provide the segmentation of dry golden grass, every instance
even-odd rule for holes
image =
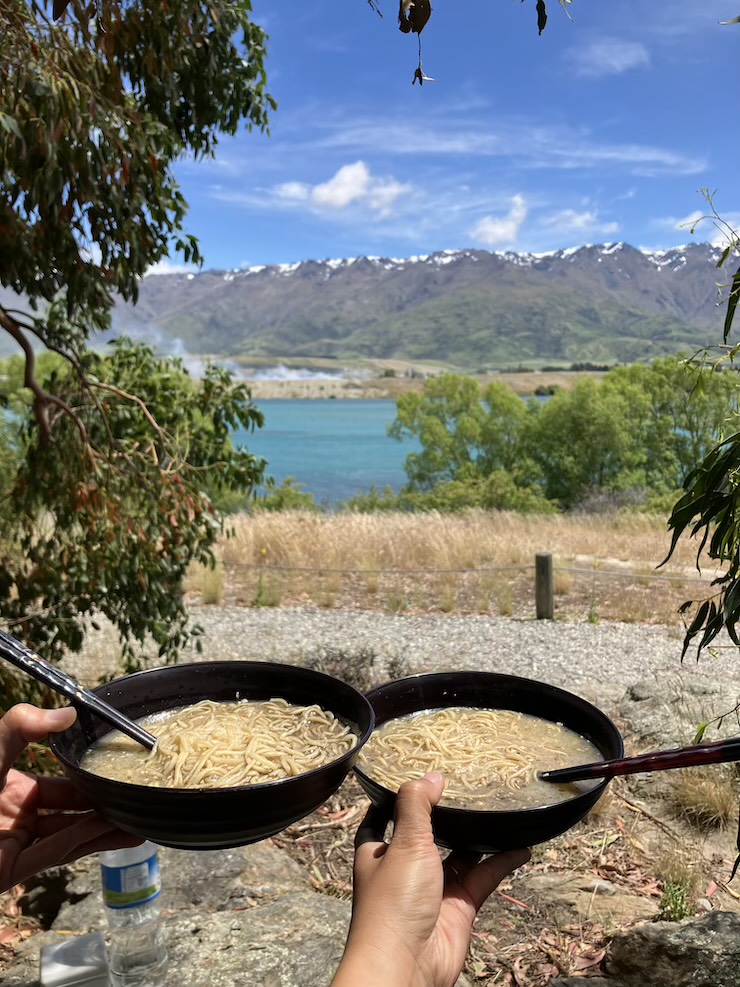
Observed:
[[[199,565],[191,572],[188,584],[188,590],[200,593],[203,603],[209,605],[219,605],[223,602],[225,583],[225,572],[222,564],[217,563],[215,566]]]
[[[676,772],[677,777],[673,780],[671,792],[674,807],[678,814],[701,828],[710,827],[724,827],[736,819],[739,789],[736,771],[726,766],[710,766],[705,768],[692,768]]]
[[[691,895],[695,894],[701,871],[701,866],[698,851],[680,846],[675,840],[666,840],[655,857],[654,870],[655,876],[664,883],[670,883],[684,886]]]
[[[665,521],[650,515],[521,516],[510,512],[473,512],[464,515],[350,514],[323,515],[297,511],[238,516],[232,522],[233,536],[219,547],[227,577],[226,597],[231,602],[262,605],[312,604],[324,607],[378,609],[396,613],[426,611],[528,615],[532,609],[535,553],[550,552],[553,557],[557,616],[575,619],[619,620],[680,625],[676,610],[683,601],[705,590],[695,583],[694,545],[681,543],[669,566],[656,570],[670,546]]]

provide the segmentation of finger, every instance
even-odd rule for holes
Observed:
[[[385,854],[387,846],[384,840],[384,835],[390,820],[387,812],[375,806],[371,806],[362,821],[358,829],[355,840],[355,852],[354,867],[355,881],[362,881],[364,875],[370,872],[375,862]]]
[[[140,846],[145,842],[143,838],[117,829],[114,829],[85,844],[78,847],[60,863],[65,864],[89,855],[111,850]]]
[[[21,883],[26,878],[46,868],[59,865],[74,860],[91,851],[90,847],[103,844],[118,845],[134,845],[141,840],[133,836],[134,844],[129,842],[132,838],[127,834],[123,834],[109,822],[95,813],[86,813],[79,817],[73,824],[65,826],[34,843],[19,854],[14,868],[12,880],[13,884]]]
[[[458,851],[453,851],[444,860],[443,866],[446,884],[455,883],[462,885],[470,871],[477,865],[481,858],[481,854],[469,853]]]
[[[34,777],[38,790],[37,808],[41,809],[56,810],[85,810],[90,809],[89,803],[79,792],[72,782],[66,779],[39,775]]]
[[[530,859],[531,855],[529,849],[522,849],[496,854],[483,860],[468,873],[462,884],[472,901],[477,912],[488,897],[503,879]]]
[[[359,850],[364,845],[370,843],[383,843],[386,829],[390,819],[389,813],[379,807],[371,805],[358,828],[355,839],[355,849]]]
[[[76,718],[76,710],[71,707],[44,710],[27,704],[18,704],[10,709],[0,720],[0,779],[4,779],[5,775],[29,742],[41,740],[49,733],[63,731],[72,725]]]
[[[431,821],[431,812],[441,797],[444,786],[444,779],[439,773],[433,772],[420,779],[404,783],[400,788],[396,799],[394,829],[392,845],[402,849],[417,846],[423,846],[434,839]]]
[[[53,813],[55,814],[41,816],[38,818],[36,827],[37,837],[41,839],[48,837],[70,826],[77,825],[83,820],[84,815],[79,813]]]

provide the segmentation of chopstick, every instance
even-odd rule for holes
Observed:
[[[740,761],[740,738],[731,738],[726,740],[621,758],[543,772],[539,772],[538,777],[542,780],[554,783],[566,783],[597,778],[608,778],[637,773],[650,772],[712,764]]]
[[[31,676],[65,696],[76,706],[80,706],[103,719],[149,750],[153,749],[157,739],[119,711],[82,686],[73,678],[46,661],[30,649],[0,629],[0,656]]]

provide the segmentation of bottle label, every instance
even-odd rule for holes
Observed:
[[[144,861],[124,867],[109,867],[101,864],[103,894],[105,906],[115,909],[123,909],[135,907],[146,903],[154,899],[160,894],[161,886],[158,856],[156,853]]]

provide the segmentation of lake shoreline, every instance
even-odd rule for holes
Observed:
[[[255,400],[318,400],[335,399],[342,400],[361,399],[394,400],[406,393],[422,393],[425,381],[433,375],[428,373],[411,376],[379,377],[375,376],[366,378],[337,376],[333,378],[283,379],[244,378]],[[534,396],[539,389],[552,387],[569,390],[583,377],[600,377],[597,373],[574,371],[556,371],[548,372],[534,371],[530,372],[483,374],[474,376],[484,387],[494,381],[503,383],[519,396]]]

